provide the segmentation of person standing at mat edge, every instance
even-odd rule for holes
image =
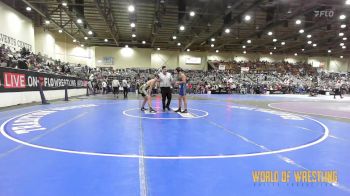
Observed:
[[[123,79],[122,81],[122,85],[123,89],[124,99],[127,98],[128,92],[128,85],[129,85],[126,79]]]
[[[163,110],[164,112],[166,108],[169,111],[171,111],[170,106],[172,96],[171,83],[173,80],[171,73],[167,72],[167,70],[166,66],[162,66],[162,70],[159,74],[160,83],[160,87],[162,96],[162,102]],[[166,101],[167,99],[167,103]]]
[[[178,108],[175,112],[187,113],[187,101],[186,92],[187,78],[183,71],[180,67],[177,67],[176,69],[177,75],[178,73],[177,80],[176,85],[180,86],[179,87],[179,95],[178,100],[179,104]],[[181,112],[182,101],[184,104],[184,110],[182,111]]]
[[[342,84],[341,80],[338,80],[335,85],[334,98],[335,99],[336,99],[336,95],[340,95],[340,98],[343,99],[341,89],[342,91],[341,87],[342,89]]]
[[[114,80],[113,78],[112,85],[114,97],[116,96],[118,98],[120,84],[118,80],[115,78]]]

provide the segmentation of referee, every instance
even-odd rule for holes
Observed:
[[[173,80],[171,73],[167,72],[167,70],[166,66],[162,66],[162,72],[159,73],[160,83],[161,92],[162,96],[162,102],[163,110],[164,112],[166,108],[169,111],[171,111],[170,106],[169,108],[172,96],[171,87],[171,83]],[[167,103],[165,103],[166,101],[167,98]]]

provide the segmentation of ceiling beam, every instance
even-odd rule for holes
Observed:
[[[116,21],[115,23],[113,13],[111,9],[111,5],[110,0],[104,0],[104,4],[106,5],[106,2],[108,7],[107,9],[104,5],[103,7],[101,0],[95,0],[95,4],[104,21],[108,27],[108,29],[114,41],[117,46],[119,45],[118,41],[119,39],[118,30],[116,26]]]
[[[321,21],[317,23],[316,23],[312,26],[306,29],[305,29],[303,34],[301,34],[298,32],[295,33],[291,35],[287,34],[285,35],[288,35],[281,38],[278,38],[279,41],[285,41],[294,40],[295,38],[300,36],[303,35],[311,33],[313,30],[321,28],[327,25],[328,25],[328,23],[324,23]],[[276,43],[278,42],[272,42],[267,43],[264,43],[263,45],[265,49],[269,47],[276,46]],[[249,48],[249,50],[254,50],[261,47],[261,45],[259,45]],[[270,42],[273,39],[272,36]]]
[[[157,25],[161,22],[160,4],[160,0],[155,0],[155,9],[156,7],[154,14],[155,12],[154,19],[152,27],[152,34],[151,47],[153,48],[157,37],[158,31],[159,33],[159,28],[161,28]]]
[[[285,22],[303,14],[309,13],[309,12],[313,11],[319,7],[314,5],[312,5],[305,9],[304,10],[304,6],[301,7],[299,11],[294,12],[293,14],[289,16],[284,19],[280,19],[276,21],[274,21],[274,20],[268,23],[260,30],[256,32],[251,33],[248,37],[247,35],[247,39],[250,39],[259,35],[261,35],[266,31],[271,29],[284,23]],[[219,49],[223,47],[227,44],[230,44],[230,42],[226,43],[224,43],[217,47]],[[241,39],[237,42],[234,43],[239,43],[245,40],[246,38],[242,39]]]
[[[40,15],[45,18],[48,19],[52,20],[51,21],[56,27],[61,28],[60,24],[59,24],[55,21],[49,18],[51,17],[47,15],[41,10],[32,4],[28,1],[26,0],[22,0],[22,2],[26,4],[26,5],[30,7]],[[64,28],[62,28],[63,33],[64,32],[73,39],[75,39],[75,37],[71,34]]]
[[[72,19],[73,24],[82,32],[84,36],[88,37],[88,35],[82,27],[77,22],[78,17],[76,17],[73,13],[68,10],[68,8],[64,7],[61,5],[59,5],[67,16],[68,16],[71,21]],[[88,30],[92,30],[92,29],[89,25],[87,21],[85,19],[84,24],[90,29]]]
[[[259,3],[263,1],[264,0],[255,0],[255,1],[251,3],[248,7],[244,9],[237,14],[231,19],[230,23],[226,24],[222,24],[215,32],[206,37],[203,41],[205,41],[218,34],[222,31],[225,26],[231,26],[245,13],[251,9],[259,5]],[[194,43],[197,41],[196,37],[195,37],[185,46],[184,50],[188,48]],[[242,0],[234,5],[237,5],[232,7],[225,15],[227,14],[237,6],[241,5],[241,3],[244,3],[244,0]]]

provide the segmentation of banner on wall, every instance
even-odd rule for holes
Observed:
[[[20,40],[18,40],[8,35],[1,33],[0,34],[0,44],[5,44],[7,46],[13,47],[17,49],[18,50],[24,47],[30,51],[32,51],[32,45],[29,44]]]
[[[113,61],[114,63],[113,59],[114,61],[113,57],[103,57],[103,64],[106,65],[113,65]]]
[[[241,73],[245,72],[249,72],[249,67],[241,67]]]
[[[43,90],[60,90],[65,89],[66,84],[69,89],[86,88],[88,81],[80,78],[64,76],[52,74],[43,73],[24,70],[8,68],[0,67],[0,93],[7,92],[12,92],[33,91],[37,91],[39,83],[43,86]]]
[[[201,64],[201,57],[187,57],[185,63],[188,64]]]
[[[221,70],[225,70],[225,65],[223,64],[219,64],[219,65],[218,69]]]

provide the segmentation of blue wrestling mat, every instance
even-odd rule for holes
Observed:
[[[155,114],[140,111],[140,100],[85,100],[41,106],[35,106],[1,112],[0,163],[0,195],[8,196],[27,195],[150,195],[158,196],[183,195],[302,195],[350,195],[350,167],[348,163],[350,143],[350,123],[285,112],[269,108],[263,108],[212,100],[189,100],[189,114],[161,111],[161,102],[157,98],[152,105],[158,110]],[[291,179],[286,178],[288,172]],[[261,99],[256,95],[255,100]]]

